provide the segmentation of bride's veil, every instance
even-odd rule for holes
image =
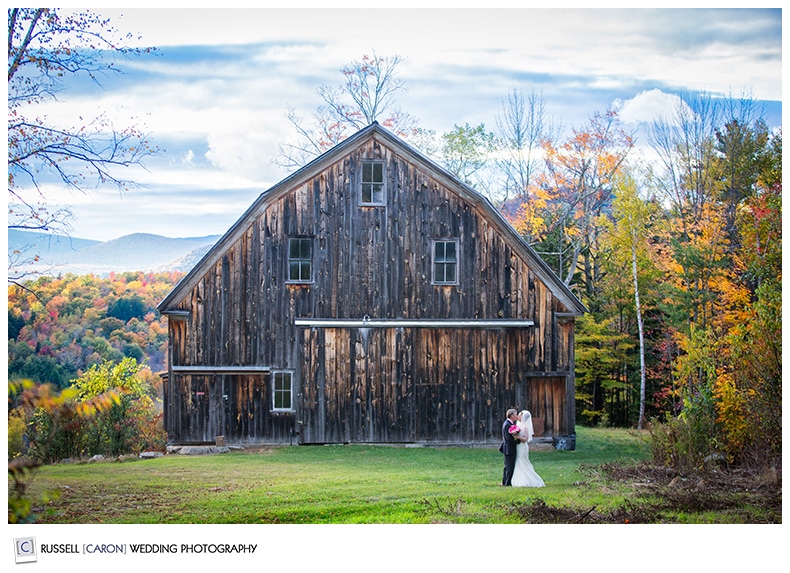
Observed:
[[[520,412],[521,420],[519,423],[519,425],[525,434],[527,438],[527,442],[531,441],[534,435],[534,431],[531,414],[528,410],[524,410]]]

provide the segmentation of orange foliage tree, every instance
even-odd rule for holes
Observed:
[[[667,323],[675,342],[673,381],[683,406],[678,421],[686,431],[685,453],[701,464],[724,454],[729,461],[775,463],[781,449],[781,359],[777,343],[781,342],[781,133],[769,134],[762,119],[751,114],[752,108],[747,102],[722,102],[701,95],[684,102],[673,120],[658,125],[654,141],[664,167],[657,181],[667,202],[669,221],[665,262]]]
[[[511,211],[510,220],[514,227],[529,235],[538,250],[551,264],[562,280],[569,284],[576,278],[589,302],[593,301],[600,276],[599,256],[602,218],[611,207],[613,183],[633,146],[633,138],[622,129],[616,110],[610,110],[605,113],[595,113],[581,130],[573,129],[570,137],[561,143],[546,139],[542,142],[545,164],[545,169],[535,177],[535,185],[530,189],[529,199]]]

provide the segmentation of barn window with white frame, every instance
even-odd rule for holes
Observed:
[[[384,174],[385,170],[383,161],[364,161],[362,164],[362,170],[360,203],[363,205],[385,205],[385,179]]]
[[[288,371],[276,371],[273,373],[272,396],[272,410],[277,411],[293,411],[293,379],[292,372]]]
[[[458,240],[435,240],[433,243],[433,284],[442,285],[453,285],[458,284]]]

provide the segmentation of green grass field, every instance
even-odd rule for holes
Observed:
[[[242,450],[220,455],[171,455],[149,460],[58,464],[39,468],[28,491],[38,523],[70,524],[276,524],[579,523],[781,523],[781,484],[760,490],[751,478],[743,484],[724,474],[671,480],[661,468],[648,475],[638,463],[650,457],[644,436],[628,430],[578,428],[577,449],[571,452],[538,447],[530,453],[534,467],[548,485],[544,488],[505,488],[500,486],[503,458],[496,448],[445,448],[347,445],[278,447]]]
[[[513,505],[541,500],[549,505],[578,506],[614,506],[624,498],[610,488],[583,486],[584,477],[579,466],[609,462],[642,460],[646,455],[645,445],[635,433],[622,430],[579,429],[576,451],[561,451],[545,448],[533,450],[531,460],[548,487],[537,489],[500,487],[503,458],[496,448],[427,448],[347,445],[279,447],[237,451],[227,454],[204,456],[171,455],[156,459],[127,462],[69,463],[42,467],[36,472],[29,494],[33,500],[40,499],[48,492],[56,492],[55,500],[34,506],[40,523],[508,523],[524,521],[512,509]]]

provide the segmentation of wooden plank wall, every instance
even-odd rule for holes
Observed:
[[[178,306],[191,312],[187,321],[171,320],[171,360],[174,365],[250,365],[292,370],[296,379],[298,410],[276,422],[269,410],[266,381],[237,380],[230,385],[235,407],[222,424],[233,440],[290,441],[297,430],[305,442],[444,440],[466,442],[494,440],[506,409],[514,405],[520,394],[533,396],[545,413],[547,431],[569,426],[562,413],[564,388],[557,388],[557,378],[540,378],[572,368],[573,323],[555,321],[555,312],[567,312],[481,210],[373,140],[297,188],[268,203]],[[294,318],[364,318],[530,318],[536,326],[525,330],[296,329]],[[187,403],[198,387],[213,389],[202,377],[171,376],[167,429],[175,438],[210,436],[211,412]],[[387,205],[379,207],[360,207],[357,194],[362,158],[382,158],[387,164]],[[459,285],[431,286],[431,243],[441,238],[459,239]],[[314,242],[313,283],[308,285],[286,284],[288,237],[312,237]]]
[[[517,351],[530,334],[525,330],[413,329],[409,328],[372,329],[332,328],[328,329],[305,329],[303,342],[305,369],[302,436],[305,443],[346,442],[408,442],[483,443],[497,440],[505,410],[510,407],[526,408],[545,421],[546,435],[565,431],[565,377],[524,377],[526,355]]]
[[[224,436],[233,443],[248,444],[273,443],[296,443],[300,440],[295,432],[294,413],[271,411],[271,397],[270,376],[265,373],[251,375],[231,374],[180,374],[169,376],[165,391],[165,399],[169,401],[167,428],[168,436],[178,436],[177,443],[214,443],[217,436]]]

